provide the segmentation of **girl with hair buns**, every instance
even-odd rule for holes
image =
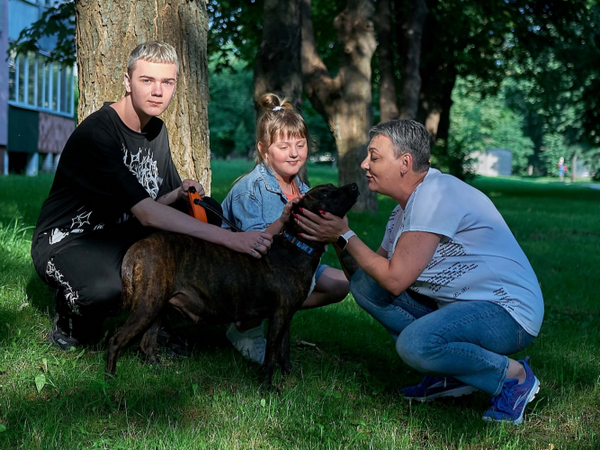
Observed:
[[[264,94],[258,101],[261,111],[257,124],[257,144],[256,165],[252,171],[239,179],[228,194],[222,205],[224,216],[244,231],[257,230],[275,235],[281,231],[291,212],[291,201],[307,192],[310,188],[300,180],[298,173],[306,162],[308,154],[308,132],[306,124],[301,115],[294,110],[290,102],[273,94]],[[349,291],[349,283],[342,271],[320,264],[315,275],[316,284],[313,291],[303,304],[302,309],[314,308],[338,302],[344,299]],[[238,350],[247,358],[262,365],[265,353],[266,343],[261,322],[245,322],[231,325],[227,332],[227,337]]]

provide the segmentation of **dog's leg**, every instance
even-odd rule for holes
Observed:
[[[275,366],[280,358],[279,355],[280,350],[284,336],[285,319],[281,310],[277,312],[269,318],[269,325],[265,358],[263,365],[263,373],[264,375],[262,387],[270,390],[272,387],[272,378]]]
[[[158,364],[158,360],[156,355],[157,343],[157,338],[161,323],[161,318],[160,315],[157,319],[144,334],[140,345],[140,349],[145,356],[148,361],[152,364]]]
[[[142,313],[136,313],[136,311],[132,311],[132,312],[123,326],[109,341],[107,357],[106,372],[111,375],[115,375],[116,364],[120,351],[136,337],[150,326],[156,318],[157,314],[150,316],[145,311]]]
[[[287,320],[283,327],[283,334],[278,352],[278,360],[281,370],[284,375],[288,375],[291,371],[290,352],[290,324],[291,320]]]
[[[129,315],[125,323],[110,340],[108,347],[106,370],[107,374],[114,375],[116,368],[116,363],[121,349],[131,342],[130,341],[147,329],[153,324],[159,315],[164,304],[152,289],[145,286],[141,293],[137,291],[133,294],[137,297],[133,303],[135,305]],[[152,298],[152,300],[147,302],[139,301],[140,298],[148,299]]]

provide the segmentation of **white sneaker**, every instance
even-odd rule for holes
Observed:
[[[243,333],[239,331],[233,322],[225,334],[234,347],[246,358],[258,364],[263,364],[266,350],[266,340],[264,336],[263,325],[250,329]]]

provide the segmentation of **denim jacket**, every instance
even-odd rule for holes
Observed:
[[[271,169],[261,163],[256,166],[253,170],[238,181],[233,187],[223,202],[222,207],[224,216],[244,231],[263,231],[281,216],[284,206],[288,201]],[[300,193],[304,195],[310,188],[298,179]],[[229,228],[224,222],[223,228]]]

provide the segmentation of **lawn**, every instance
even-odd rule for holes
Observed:
[[[600,234],[600,192],[583,183],[567,185],[549,180],[501,179],[481,178],[473,184],[487,194],[499,208],[532,263],[541,284],[546,303],[546,316],[539,338],[518,358],[530,354],[532,366],[541,383],[540,393],[529,406],[523,426],[487,424],[480,419],[490,400],[482,394],[423,405],[401,401],[397,389],[420,380],[421,376],[402,364],[387,333],[355,304],[351,296],[340,304],[296,314],[292,327],[292,373],[287,379],[275,373],[276,392],[260,391],[260,368],[245,361],[226,341],[224,325],[186,332],[195,334],[196,349],[190,358],[170,359],[164,353],[159,367],[147,365],[132,346],[119,360],[118,378],[107,382],[103,374],[105,350],[100,346],[65,353],[52,347],[45,338],[51,324],[51,291],[37,278],[29,257],[29,242],[39,209],[49,190],[53,177],[45,174],[33,179],[20,176],[0,177],[0,449],[183,449],[248,448],[281,449],[346,448],[533,449],[600,449],[600,297],[598,293]],[[379,245],[392,202],[381,197],[378,214],[350,214],[350,225],[372,249]],[[251,169],[250,163],[213,161],[213,197],[222,201],[235,177]],[[336,173],[329,167],[309,166],[311,185],[336,181]],[[331,248],[324,261],[337,266]],[[120,323],[121,317],[106,324],[109,331]]]

